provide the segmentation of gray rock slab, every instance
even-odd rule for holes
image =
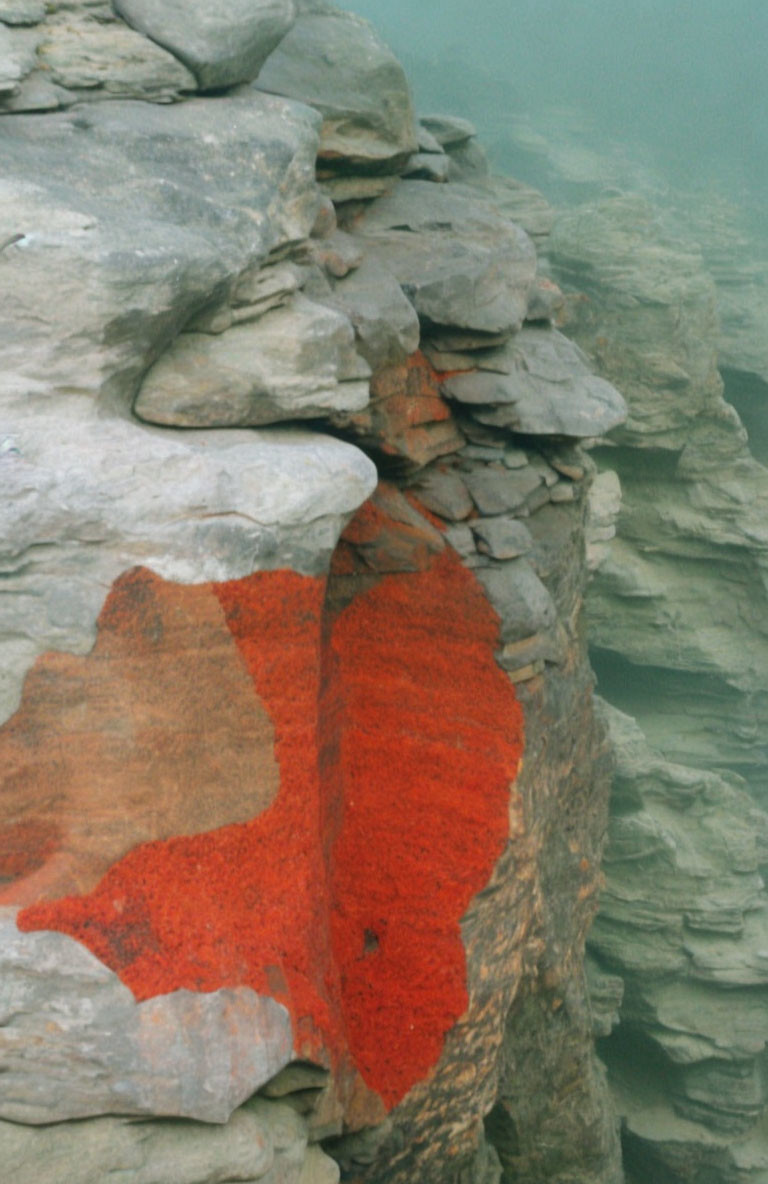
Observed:
[[[268,60],[259,75],[258,86],[267,91],[300,100],[315,108],[323,117],[320,150],[321,160],[333,168],[353,166],[396,171],[417,148],[410,92],[403,68],[369,23],[358,16],[317,0],[299,0],[296,24]]]
[[[523,523],[513,517],[499,516],[490,518],[474,520],[471,524],[472,532],[477,542],[477,550],[488,555],[495,559],[504,560],[517,558],[529,552],[534,545],[530,532]]]
[[[108,1180],[126,1184],[223,1184],[227,1182],[270,1184],[338,1184],[339,1168],[318,1147],[308,1147],[306,1122],[283,1103],[258,1098],[239,1109],[225,1126],[174,1120],[141,1121],[109,1117],[33,1128],[0,1121],[0,1160],[13,1184],[101,1184]]]
[[[309,235],[321,202],[313,179],[319,118],[305,107],[253,92],[244,97],[213,101],[196,100],[168,106],[107,100],[67,114],[16,117],[3,121],[3,165],[0,180],[0,241],[8,234],[22,233],[24,239],[0,253],[0,369],[4,377],[3,393],[71,391],[129,402],[143,373],[196,312],[225,297],[243,273]]]
[[[610,383],[592,374],[585,359],[577,347],[555,329],[529,326],[520,331],[496,356],[496,372],[482,371],[455,376],[444,381],[441,388],[448,397],[473,406],[475,415],[481,422],[533,435],[560,435],[577,438],[599,437],[623,422],[626,416],[626,406],[622,397]]]
[[[130,990],[86,948],[66,935],[51,932],[21,933],[16,926],[15,910],[0,910],[0,1119],[18,1123],[39,1125],[110,1114],[193,1118],[205,1122],[225,1123],[239,1106],[291,1060],[293,1039],[290,1019],[285,1007],[245,986],[203,994],[182,990],[137,1003]]]
[[[477,129],[471,122],[461,117],[437,114],[429,114],[418,117],[421,127],[443,147],[463,142],[477,135]]]
[[[171,426],[190,427],[258,426],[284,421],[322,417],[330,412],[358,411],[365,407],[369,401],[368,366],[354,349],[354,332],[346,316],[298,295],[289,305],[268,312],[255,321],[235,326],[218,336],[195,333],[181,333],[145,377],[135,404],[135,413],[145,421]]]
[[[324,571],[347,519],[371,493],[377,481],[375,466],[356,447],[319,434],[299,431],[179,431],[151,428],[130,420],[99,415],[90,399],[65,395],[42,404],[0,411],[0,563],[4,593],[0,601],[0,720],[4,720],[17,708],[23,679],[37,655],[51,649],[86,654],[94,642],[96,621],[113,581],[127,569],[142,564],[168,580],[191,583],[240,578],[255,570],[285,567],[314,574]]]
[[[294,0],[114,0],[114,7],[127,23],[170,51],[193,72],[201,88],[206,90],[229,87],[254,79],[268,57],[289,31],[295,18]]]
[[[501,623],[500,639],[503,644],[520,640],[552,628],[557,618],[556,608],[549,593],[528,561],[522,557],[491,567],[477,568],[477,576],[483,585],[490,600],[499,615]]]
[[[418,498],[427,509],[450,521],[461,521],[469,517],[474,507],[474,503],[462,478],[454,468],[433,466],[421,472],[411,487]]]
[[[369,252],[396,277],[422,319],[436,325],[489,334],[508,334],[520,328],[527,311],[529,291],[536,271],[535,250],[526,233],[499,215],[480,196],[454,191],[453,185],[438,185],[425,181],[402,181],[390,195],[371,205],[354,228],[366,241]]]
[[[362,265],[333,286],[332,302],[347,316],[354,327],[359,351],[374,371],[404,362],[418,347],[420,332],[418,316],[396,280],[386,268],[371,259],[364,259]]]
[[[45,0],[0,0],[0,22],[10,25],[36,25],[44,19],[46,10]]]
[[[118,21],[103,23],[93,19],[68,17],[46,23],[40,30],[39,66],[53,83],[73,91],[101,92],[110,96],[165,101],[178,98],[181,93],[196,90],[195,78],[175,56]]]

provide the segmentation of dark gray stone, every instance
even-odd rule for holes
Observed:
[[[502,218],[479,197],[455,192],[452,185],[437,185],[424,181],[402,181],[392,194],[373,204],[356,225],[355,229],[366,241],[369,252],[396,277],[422,319],[434,324],[489,334],[508,334],[519,328],[527,312],[529,292],[537,266],[533,245],[520,228]]]
[[[294,0],[113,0],[115,9],[127,23],[170,51],[192,71],[202,89],[229,87],[254,79],[265,61],[292,26],[295,16]]]
[[[344,12],[318,0],[300,0],[295,26],[266,63],[259,76],[258,88],[305,102],[323,115],[320,149],[320,160],[333,171],[346,171],[350,165],[397,172],[417,147],[409,87],[402,67],[368,22],[349,12]]]
[[[516,470],[511,470],[500,464],[478,466],[463,474],[463,478],[480,513],[486,515],[497,515],[519,510],[527,504],[527,498],[543,484],[541,475],[530,467]]]
[[[359,352],[366,360],[374,372],[384,367],[403,363],[419,346],[419,323],[417,314],[395,279],[387,269],[371,259],[366,258],[359,268],[334,285],[331,300],[350,320],[355,330]]]
[[[549,629],[554,625],[557,616],[554,603],[549,593],[527,560],[519,558],[488,568],[477,568],[477,574],[501,620],[501,643],[514,642]]]
[[[412,487],[418,498],[429,510],[450,521],[460,521],[469,517],[473,508],[473,502],[465,484],[458,472],[453,468],[433,466],[420,473],[417,480]]]

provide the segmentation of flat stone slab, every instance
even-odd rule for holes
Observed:
[[[592,374],[581,351],[558,331],[548,327],[528,327],[524,328],[500,350],[488,352],[481,364],[485,368],[446,379],[441,387],[447,397],[472,406],[475,417],[483,423],[532,435],[560,435],[579,438],[599,437],[626,419],[626,405],[622,397],[610,383]]]
[[[349,167],[376,167],[385,171],[396,171],[417,148],[413,111],[408,83],[403,68],[367,20],[317,0],[298,0],[298,17],[292,30],[266,62],[257,81],[261,89],[305,102],[323,115],[320,149],[321,162],[333,171],[347,171]]]
[[[455,191],[453,185],[439,185],[426,181],[402,181],[390,195],[374,203],[357,222],[354,230],[365,239],[369,253],[395,276],[421,318],[431,324],[490,334],[508,334],[521,327],[527,311],[529,293],[536,270],[535,248],[523,230],[497,213],[479,192],[477,196]]]
[[[291,28],[295,17],[294,0],[114,0],[114,8],[127,23],[170,51],[192,71],[202,89],[225,88],[254,79],[265,61]]]
[[[20,933],[13,909],[0,909],[0,1119],[38,1125],[109,1114],[180,1117],[225,1124],[233,1111],[291,1060],[294,1035],[286,1008],[244,986],[203,994],[182,990],[138,1003],[116,975],[76,941],[58,932]]]
[[[369,401],[369,367],[355,351],[353,327],[343,314],[298,295],[289,305],[268,312],[254,322],[238,325],[217,336],[182,332],[146,376],[133,409],[144,420],[158,424],[187,427],[257,426],[285,421],[322,417],[330,412],[361,411]]]

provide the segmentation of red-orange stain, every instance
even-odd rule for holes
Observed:
[[[511,684],[493,661],[499,624],[476,579],[449,549],[425,559],[425,569],[364,580],[356,597],[330,595],[326,608],[324,581],[286,572],[263,573],[214,587],[233,635],[274,726],[282,786],[276,802],[252,821],[203,835],[141,845],[109,871],[93,894],[30,906],[19,918],[24,929],[56,928],[86,943],[142,999],[183,987],[203,992],[242,983],[281,999],[294,1016],[297,1053],[353,1065],[390,1108],[437,1063],[446,1034],[467,1008],[466,967],[459,922],[473,896],[484,887],[508,837],[509,786],[518,769],[522,724]],[[356,580],[342,570],[332,580]]]

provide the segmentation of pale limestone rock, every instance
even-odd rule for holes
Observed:
[[[605,470],[594,477],[587,496],[587,518],[585,529],[586,558],[588,570],[597,571],[607,559],[610,551],[610,544],[616,534],[616,525],[621,509],[621,485],[617,474],[612,470]]]
[[[289,31],[295,18],[294,0],[157,0],[114,0],[114,8],[131,26],[167,49],[191,70],[203,90],[228,87],[254,79],[268,57]]]
[[[0,1159],[15,1184],[104,1184],[105,1180],[119,1180],[121,1184],[222,1184],[235,1181],[250,1184],[338,1184],[338,1166],[317,1147],[307,1146],[306,1122],[283,1103],[258,1098],[236,1111],[225,1126],[164,1120],[140,1121],[111,1117],[33,1128],[0,1121]]]
[[[153,104],[102,102],[65,115],[12,117],[3,123],[3,174],[0,180],[0,238],[20,232],[25,238],[0,253],[0,363],[6,397],[16,390],[83,392],[128,404],[143,373],[192,317],[219,297],[223,302],[241,276],[309,235],[320,203],[314,180],[317,117],[307,109],[280,99],[254,95],[221,103],[199,100],[163,108]]]
[[[283,1006],[244,987],[201,994],[181,990],[137,1003],[128,987],[81,944],[58,932],[21,933],[16,926],[14,909],[0,910],[0,1119],[35,1126],[109,1114],[189,1118],[225,1124],[236,1109],[292,1059],[293,1034],[289,1015]]]
[[[10,25],[34,25],[39,23],[44,19],[46,10],[45,0],[0,0],[0,22]]]
[[[277,422],[320,417],[331,412],[361,411],[369,401],[369,367],[355,352],[353,330],[346,316],[298,295],[290,304],[267,313],[255,321],[235,326],[218,336],[182,332],[145,377],[133,409],[145,421],[171,426],[190,427],[258,426]]]
[[[0,465],[4,495],[0,507],[0,560],[5,592],[0,607],[0,718],[5,719],[17,708],[23,677],[37,655],[51,648],[86,654],[94,641],[96,621],[112,582],[128,568],[142,564],[165,578],[191,584],[242,577],[256,569],[286,567],[313,573],[324,571],[347,517],[368,497],[376,482],[375,467],[357,448],[315,433],[280,431],[189,432],[154,429],[117,417],[99,417],[89,399],[63,396],[46,404],[0,413]]]
[[[39,66],[54,84],[72,91],[102,91],[111,97],[140,98],[157,101],[175,99],[183,92],[195,91],[196,87],[194,76],[174,57],[156,44],[118,22],[106,24],[85,18],[50,21],[40,31]]]

